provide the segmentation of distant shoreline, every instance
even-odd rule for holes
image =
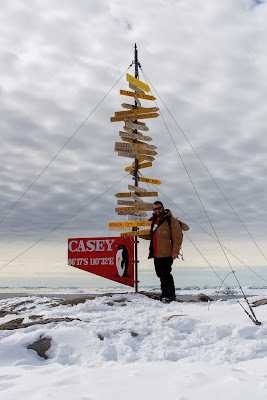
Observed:
[[[85,297],[89,295],[88,293],[80,294],[82,293],[45,293],[37,292],[39,293],[33,292],[4,292],[0,294],[0,300],[8,299],[12,298],[21,297],[26,297],[33,296],[55,298],[66,299],[70,298]],[[190,300],[196,300],[199,293],[197,294],[190,294],[176,295],[177,299],[185,301]],[[229,300],[234,298],[232,295],[223,294],[219,294],[216,298],[218,300],[224,299],[225,300]],[[107,294],[107,295],[111,293],[107,291],[106,293],[94,293],[95,297],[103,297],[103,295]],[[112,295],[121,294],[129,294],[135,292],[113,292],[112,291]],[[237,299],[243,296],[239,294],[234,294]],[[205,293],[205,289],[201,292]],[[253,294],[249,296],[254,296]]]

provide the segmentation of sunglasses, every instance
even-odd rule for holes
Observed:
[[[162,209],[162,207],[156,207],[158,208],[153,208],[153,211],[156,211]]]

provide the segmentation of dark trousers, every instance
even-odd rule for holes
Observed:
[[[171,273],[172,269],[173,260],[172,257],[168,257],[158,258],[154,257],[154,263],[156,275],[160,278],[162,295],[161,294],[161,298],[165,297],[170,299],[173,300],[175,299],[175,289],[173,277]]]

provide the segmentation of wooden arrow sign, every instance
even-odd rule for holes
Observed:
[[[132,185],[128,185],[128,190],[130,190],[134,191],[138,193],[143,192],[147,192],[147,190],[143,188],[141,188],[137,186]]]
[[[158,111],[159,109],[157,107],[153,107],[149,108],[142,107],[140,108],[132,109],[127,111],[123,111],[115,112],[115,116],[124,116],[141,114],[148,113],[153,113]]]
[[[135,206],[144,205],[154,205],[151,203],[146,203],[142,201],[133,201],[121,200],[117,200],[117,205]]]
[[[143,202],[142,200],[140,201],[135,201],[121,200],[117,200],[117,205],[122,205],[135,207],[138,206],[152,206],[153,204],[154,203]]]
[[[116,211],[118,215],[132,215],[136,216],[145,217],[147,216],[147,213],[145,212],[139,211],[125,210],[127,211],[123,210],[119,210],[121,211]]]
[[[133,130],[131,129],[132,132],[129,132],[119,131],[119,135],[122,137],[126,137],[134,139],[134,140],[137,139],[145,141],[152,141],[152,138],[148,136],[143,135],[140,133],[133,133]],[[131,128],[126,128],[129,129]]]
[[[129,192],[123,192],[121,193],[117,193],[116,192],[115,197],[120,198],[126,198],[131,197],[131,193]]]
[[[141,133],[137,133],[129,132],[130,133],[123,131],[119,131],[119,136],[121,136],[131,138],[135,140],[135,139],[144,140],[143,137],[144,137]]]
[[[118,151],[118,156],[123,157],[138,159],[138,155],[135,153],[134,153],[127,151]]]
[[[128,227],[126,228],[136,227],[151,226],[152,222],[153,221],[124,221],[122,222],[112,222],[108,223],[108,228],[119,228]]]
[[[120,236],[143,236],[150,235],[150,230],[141,230],[139,231],[134,231],[121,233]]]
[[[139,141],[137,143],[131,142],[132,143],[115,142],[115,148],[118,149],[126,149],[124,148],[133,149],[135,151],[140,151],[153,150],[157,148],[156,146],[146,144]],[[154,152],[153,155],[157,155],[157,152]],[[150,153],[145,153],[148,154]]]
[[[137,94],[138,93],[134,92],[134,97],[136,104],[140,107],[141,107],[141,103],[137,96]]]
[[[149,95],[139,94],[137,92],[136,96],[139,98],[140,98],[153,101],[154,100],[155,100],[157,99],[153,96]],[[120,90],[120,94],[122,95],[131,96],[129,97],[134,97],[135,93],[130,91],[122,90]]]
[[[150,92],[150,90],[149,86],[139,80],[140,79],[135,78],[129,74],[127,72],[126,75],[126,80],[130,83],[145,91],[146,92]]]
[[[149,183],[157,185],[160,185],[161,183],[161,181],[160,180],[152,179],[153,178],[140,177],[139,175],[138,180],[141,182]]]
[[[158,192],[144,192],[139,194],[138,195],[138,196],[143,197],[156,197],[158,196]]]
[[[126,127],[133,129],[135,129],[144,131],[148,131],[149,129],[144,123],[144,125],[140,123],[136,123],[128,121],[126,121],[125,124]],[[115,116],[114,118],[116,118]]]
[[[145,94],[145,92],[137,86],[136,86],[131,83],[129,83],[129,88],[135,91],[136,92],[141,94]]]
[[[138,164],[138,169],[147,168],[152,166],[152,162],[146,162],[148,163]],[[128,172],[130,171],[134,171],[135,167],[133,166],[129,166],[125,168],[125,171]]]
[[[131,193],[131,198],[132,198],[137,201],[142,202],[144,201],[139,197],[139,196],[132,192]]]
[[[135,106],[131,104],[126,103],[122,103],[121,105],[123,108],[132,110],[135,109]]]
[[[137,150],[141,153],[140,154],[150,155],[154,156],[152,155],[156,155],[159,154],[155,151],[151,150],[146,150],[145,148],[141,147]]]
[[[147,206],[139,205],[140,206],[129,207],[125,207],[115,208],[115,212],[120,211],[151,211],[152,209],[152,204],[151,206]]]

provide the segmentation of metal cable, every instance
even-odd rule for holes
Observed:
[[[52,159],[39,174],[25,191],[9,210],[0,221],[0,225],[4,220],[17,205],[31,188],[53,162],[56,158],[67,145],[80,129],[91,116],[108,95],[121,79],[131,66],[131,64],[123,73],[120,77],[111,88],[99,102],[95,107],[78,127],[65,143],[56,154]]]
[[[221,279],[221,278],[206,258],[193,242],[189,237],[185,232],[185,235],[201,256],[209,266],[219,279],[221,282],[221,286],[224,285],[234,298],[253,322],[254,324],[259,325],[261,324],[257,319],[253,310],[252,310],[250,305],[241,287],[241,290],[243,297],[251,310],[253,316],[251,316],[240,302],[233,292],[230,287],[226,285],[225,280],[227,278]],[[217,239],[216,239],[206,231],[201,226],[185,213],[183,211],[183,210],[174,203],[161,191],[153,185],[152,186],[169,200],[186,215],[210,236],[215,240],[217,241]],[[225,247],[223,246],[228,252],[238,259],[238,258]],[[227,276],[232,273],[236,275],[231,267],[231,270]],[[149,184],[147,183],[148,187],[151,189]],[[143,175],[139,172],[141,176]],[[245,265],[241,260],[240,261]]]
[[[123,180],[130,175],[128,174],[122,178],[106,190],[101,194],[94,199],[74,214],[59,225],[48,233],[42,237],[33,244],[26,249],[17,256],[8,262],[0,268],[0,271],[24,254],[29,250],[46,238],[51,234],[61,227],[77,215],[82,211],[88,207],[106,193]]]
[[[215,241],[217,242],[217,239],[215,238],[198,223],[176,204],[169,198],[158,188],[154,185],[152,185],[154,189],[154,190],[158,191],[169,201],[177,208],[187,217],[193,222],[204,232],[208,235]],[[264,281],[267,285],[267,281],[250,267],[239,258],[226,247],[223,245],[222,245],[226,251],[234,257],[242,264],[246,267],[258,277]],[[151,187],[147,182],[147,184],[151,191],[152,191]],[[139,172],[141,176],[143,175]]]
[[[182,129],[179,125],[174,117],[160,96],[157,91],[144,72],[142,68],[141,67],[142,72],[149,83],[157,95],[160,99],[162,103],[173,120],[184,137],[199,160],[216,186],[233,212],[236,216],[241,224],[256,246],[262,255],[265,259],[267,262],[267,258],[259,246],[256,241],[243,222],[225,195],[213,176],[212,175],[204,163],[191,143]]]

